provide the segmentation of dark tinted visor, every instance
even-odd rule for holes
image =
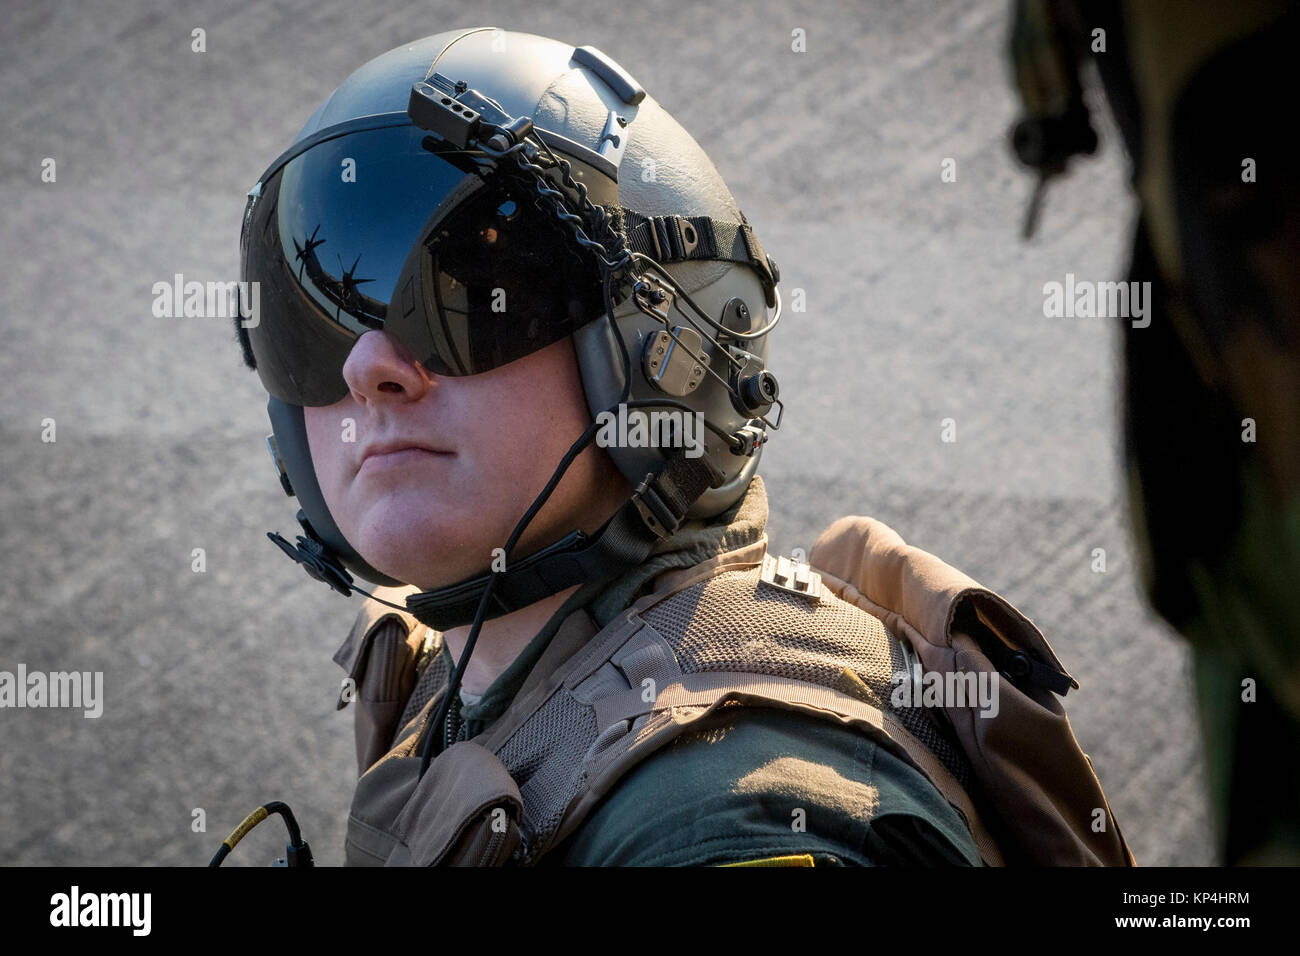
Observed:
[[[355,340],[367,331],[381,330],[395,337],[429,372],[453,377],[489,371],[553,343],[604,313],[600,275],[594,259],[551,212],[537,209],[531,183],[479,163],[463,152],[433,152],[438,142],[416,127],[406,125],[354,132],[313,146],[271,174],[246,212],[242,237],[244,282],[257,282],[256,311],[245,320],[260,379],[269,393],[293,405],[332,405],[348,393],[341,371]]]

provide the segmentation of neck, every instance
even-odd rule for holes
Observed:
[[[575,585],[511,613],[484,622],[462,679],[461,688],[472,694],[482,694],[500,676],[528,645],[551,617],[579,587]],[[470,633],[471,624],[449,629],[443,633],[444,641],[455,663],[459,663]]]

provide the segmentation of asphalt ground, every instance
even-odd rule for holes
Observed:
[[[350,713],[333,707],[341,673],[331,659],[357,609],[278,556],[263,531],[295,527],[266,455],[264,393],[241,364],[228,320],[154,317],[152,285],[178,274],[201,281],[237,279],[238,229],[246,191],[321,100],[358,65],[401,42],[457,26],[492,24],[600,47],[635,75],[708,151],[782,271],[782,289],[803,288],[807,311],[789,313],[772,337],[771,354],[789,416],[763,455],[774,550],[805,546],[842,513],[869,513],[1003,595],[1033,619],[1081,685],[1064,703],[1140,864],[1206,865],[1213,861],[1186,647],[1142,602],[1124,500],[1117,398],[1120,325],[1113,320],[1045,318],[1042,286],[1071,274],[1096,281],[1122,277],[1135,208],[1116,131],[1103,117],[1101,151],[1048,193],[1038,237],[1024,244],[1017,234],[1032,182],[1010,158],[1006,133],[1016,114],[1004,50],[1006,2],[683,4],[293,2],[26,4],[6,0],[0,43],[0,259],[8,302],[0,319],[0,669],[103,671],[103,716],[51,709],[0,710],[0,864],[204,864],[230,827],[266,799],[289,801],[322,863],[338,863],[355,772]],[[275,824],[254,831],[226,865],[262,865],[283,849]],[[956,160],[956,182],[940,181],[943,159]],[[791,51],[793,29],[806,31],[806,53]],[[206,52],[192,51],[193,29],[206,30]],[[42,182],[44,158],[56,160],[56,181]],[[1106,549],[1106,572],[1093,571],[1093,549]],[[193,571],[193,549],[204,548],[206,571]],[[957,441],[942,441],[943,420],[952,418]]]

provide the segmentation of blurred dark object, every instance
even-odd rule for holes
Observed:
[[[1128,281],[1151,283],[1147,327],[1123,322],[1125,365],[1125,437],[1131,508],[1151,604],[1193,645],[1196,683],[1220,859],[1227,864],[1300,864],[1300,326],[1300,169],[1291,148],[1300,29],[1296,5],[1272,0],[1105,0],[1016,0],[1010,53],[1026,116],[1012,133],[1016,155],[1040,175],[1026,228],[1035,220],[1043,182],[1064,172],[1070,157],[1094,150],[1079,67],[1091,56],[1129,154],[1140,208]]]

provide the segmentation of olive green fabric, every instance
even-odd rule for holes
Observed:
[[[817,865],[980,865],[979,855],[964,824],[938,791],[915,769],[862,734],[819,719],[773,710],[733,708],[679,739],[635,767],[569,840],[553,851],[542,863],[589,866],[682,866],[723,864],[771,856],[810,853]]]
[[[772,709],[730,709],[633,768],[576,833],[541,862],[570,865],[698,865],[735,862],[766,856],[809,853],[818,865],[937,864],[980,865],[978,850],[957,813],[919,772],[860,733],[806,715]],[[764,534],[768,506],[762,479],[756,477],[744,497],[731,509],[711,521],[690,521],[658,546],[644,564],[611,583],[579,588],[477,702],[460,706],[458,740],[468,740],[489,728],[504,712],[568,614],[588,613],[599,628],[653,587],[654,579],[665,571],[691,567],[718,554],[758,541]]]

